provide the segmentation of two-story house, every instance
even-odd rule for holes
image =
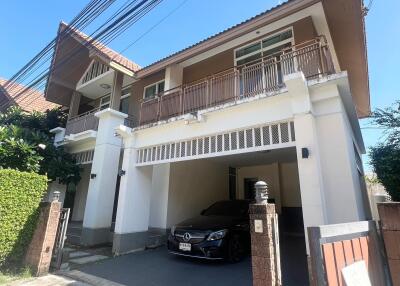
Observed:
[[[112,242],[116,254],[144,247],[155,234],[164,232],[174,224],[196,214],[213,202],[223,199],[251,199],[254,195],[253,183],[259,179],[268,182],[270,196],[275,202],[282,221],[282,231],[304,233],[304,227],[363,220],[369,216],[361,157],[365,150],[358,119],[369,116],[370,110],[364,19],[361,0],[291,0],[145,67],[141,67],[100,43],[61,22],[46,93],[46,100],[69,107],[69,118],[66,128],[54,129],[56,141],[76,156],[78,163],[82,165],[82,179],[76,187],[72,219],[79,228],[75,233],[77,242],[90,245]]]

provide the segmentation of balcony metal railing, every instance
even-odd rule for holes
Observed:
[[[99,119],[95,115],[96,112],[100,110],[100,108],[97,108],[84,113],[83,113],[68,120],[66,126],[65,135],[76,134],[84,131],[91,130],[97,131],[98,127]],[[133,128],[136,124],[133,116],[128,114],[128,117],[124,119],[124,125]]]
[[[70,118],[67,122],[66,126],[65,135],[76,134],[84,131],[91,130],[97,130],[98,126],[99,118],[95,117],[95,113],[100,110],[97,108],[81,114],[77,116]]]
[[[317,78],[324,75],[334,73],[334,69],[329,50],[324,37],[318,37],[318,38],[284,49],[280,52],[250,63],[241,66],[237,66],[214,75],[212,75],[201,80],[166,91],[150,99],[143,100],[141,104],[140,117],[140,125],[147,124],[196,111],[268,92],[272,92],[284,87],[283,76],[300,71],[304,73],[305,77],[309,79]]]

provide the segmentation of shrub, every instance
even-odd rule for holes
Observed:
[[[33,233],[36,227],[39,211],[39,205],[43,196],[47,189],[47,177],[33,173],[24,172],[8,169],[2,169],[0,172],[0,269],[11,269],[20,266],[32,238]]]
[[[380,144],[376,146],[371,148],[369,154],[371,159],[371,163],[373,167],[378,179],[382,184],[391,197],[393,201],[400,201],[400,146],[393,144]]]

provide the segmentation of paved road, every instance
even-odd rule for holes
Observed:
[[[138,285],[161,286],[170,285],[179,286],[230,285],[251,286],[251,263],[250,258],[236,264],[189,259],[181,257],[172,256],[168,254],[165,248],[157,248],[159,249],[135,253],[130,254],[99,262],[95,264],[83,266],[79,271],[92,275],[104,278],[110,281],[126,285]]]

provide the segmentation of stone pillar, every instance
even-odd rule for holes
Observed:
[[[79,92],[75,91],[74,91],[71,97],[71,101],[70,102],[68,118],[74,117],[74,116],[78,115],[80,102],[81,98],[81,94]]]
[[[25,262],[33,271],[34,275],[38,276],[48,273],[52,257],[52,254],[58,228],[61,204],[56,197],[55,201],[41,203],[40,208],[39,220],[25,258]]]
[[[386,252],[387,259],[389,267],[391,279],[393,285],[400,285],[400,248],[399,244],[400,238],[400,202],[386,202],[384,203],[378,203],[378,210],[380,218],[381,226],[381,231],[383,236]]]
[[[109,108],[95,113],[99,120],[99,127],[97,133],[96,142],[86,202],[81,241],[82,245],[95,245],[109,242],[112,240],[110,230],[111,225],[114,199],[122,144],[121,138],[115,136],[115,128],[122,124],[127,115]]]
[[[113,83],[112,87],[110,107],[115,110],[119,111],[120,105],[122,88],[123,82],[124,74],[118,71],[115,71],[114,74]]]
[[[119,132],[124,139],[124,153],[122,167],[126,174],[121,177],[116,220],[113,241],[113,253],[117,255],[131,251],[145,248],[149,233],[148,234],[150,210],[150,201],[152,186],[152,174],[153,166],[136,167],[137,151],[134,147],[134,137],[130,132],[124,133]]]
[[[277,216],[275,209],[275,204],[267,204],[268,195],[266,182],[258,181],[255,186],[256,188],[256,203],[251,205],[249,210],[250,216],[251,243],[252,255],[253,286],[281,285],[281,271],[280,262],[279,239]]]

